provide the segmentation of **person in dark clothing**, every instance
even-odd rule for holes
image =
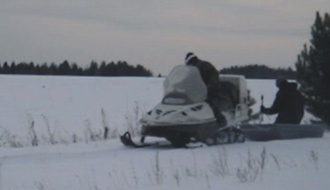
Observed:
[[[220,108],[220,99],[219,95],[220,89],[220,85],[219,74],[216,68],[210,63],[206,61],[200,60],[194,53],[188,52],[185,58],[185,61],[186,65],[189,65],[197,67],[200,73],[202,79],[207,88],[207,98],[206,102],[209,104],[212,109],[216,119],[221,127],[226,125],[227,123],[225,118],[221,112]]]
[[[272,106],[270,108],[266,108],[263,106],[261,106],[261,113],[263,113],[269,115],[274,114],[278,114],[277,118],[276,119],[275,124],[300,124],[301,121],[304,114],[304,98],[301,93],[297,90],[297,84],[292,82],[289,82],[285,79],[281,78],[277,80],[276,81],[276,85],[279,89],[276,95],[276,97],[274,101]]]

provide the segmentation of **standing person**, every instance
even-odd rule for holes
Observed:
[[[207,88],[207,98],[206,102],[209,104],[212,109],[215,116],[220,126],[221,127],[225,126],[227,123],[225,118],[221,112],[220,107],[219,109],[220,103],[220,99],[219,95],[220,89],[220,85],[219,74],[216,68],[210,63],[206,61],[200,60],[194,53],[188,52],[185,58],[185,64],[197,67],[200,73],[202,79]]]
[[[276,97],[274,101],[272,106],[269,108],[265,108],[262,104],[261,109],[261,113],[268,114],[266,115],[278,114],[277,118],[276,119],[275,124],[300,124],[301,121],[304,113],[304,98],[301,93],[297,90],[297,84],[293,82],[289,82],[285,79],[284,78],[280,78],[276,80],[276,85],[279,89],[276,95]]]

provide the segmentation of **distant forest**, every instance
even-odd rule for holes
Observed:
[[[141,65],[133,66],[124,61],[118,61],[117,63],[113,62],[107,63],[104,60],[100,65],[96,62],[92,61],[88,67],[84,68],[80,67],[75,63],[69,63],[67,60],[62,63],[58,64],[53,63],[49,64],[45,63],[41,64],[36,64],[32,62],[28,63],[22,62],[17,64],[13,62],[9,64],[5,61],[2,65],[0,62],[0,74],[7,74],[42,75],[56,75],[79,76],[152,76],[152,72]]]
[[[69,63],[67,60],[59,64],[52,63],[50,64],[44,63],[40,65],[33,62],[27,63],[23,62],[19,63],[12,62],[9,64],[8,62],[0,63],[0,74],[10,74],[33,75],[55,75],[78,76],[148,76],[146,77],[153,76],[152,72],[141,65],[133,66],[124,61],[113,62],[107,63],[104,61],[99,64],[93,60],[90,65],[84,68],[80,67],[75,63]],[[285,77],[289,79],[296,79],[295,72],[290,68],[286,69],[280,68],[276,69],[268,67],[264,65],[254,65],[240,66],[233,66],[229,68],[224,68],[220,70],[220,74],[234,74],[243,75],[247,78],[252,79],[274,79],[280,76]],[[160,73],[157,77],[161,77]]]
[[[260,65],[254,64],[255,65],[237,66],[233,66],[229,68],[225,68],[221,70],[220,69],[220,74],[231,74],[244,75],[246,78],[251,79],[275,79],[279,77],[284,77],[288,79],[296,79],[296,72],[294,71],[290,68],[285,69],[283,68],[273,69],[275,68],[270,68],[264,65]]]

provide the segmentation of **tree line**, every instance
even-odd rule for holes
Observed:
[[[284,77],[288,79],[296,79],[296,72],[291,69],[290,67],[286,69],[284,68],[276,68],[278,69],[268,67],[264,65],[252,64],[251,65],[239,66],[234,66],[220,70],[220,74],[232,74],[243,75],[246,77],[244,78],[253,79],[275,79],[280,77]]]
[[[80,67],[75,63],[70,63],[66,60],[59,64],[52,63],[50,64],[45,63],[41,64],[36,64],[33,62],[28,63],[24,62],[17,63],[13,62],[9,64],[8,62],[0,63],[0,74],[11,74],[34,75],[60,75],[83,76],[153,76],[152,72],[143,66],[139,64],[136,66],[129,65],[126,61],[122,61],[114,62],[107,63],[104,61],[99,64],[93,60],[88,67],[84,68]],[[220,70],[220,74],[234,74],[243,75],[247,78],[252,79],[273,79],[278,78],[280,75],[289,79],[295,79],[295,72],[290,68],[287,69],[279,68],[278,69],[270,68],[264,65],[255,65],[238,66],[234,66]]]
[[[139,64],[135,66],[129,64],[125,61],[112,62],[108,63],[104,61],[99,64],[93,60],[88,67],[84,68],[80,67],[75,63],[70,63],[66,60],[59,64],[52,63],[50,64],[45,63],[41,64],[36,64],[33,62],[28,63],[24,62],[17,63],[13,62],[9,64],[8,62],[0,63],[0,74],[15,74],[38,75],[60,75],[83,76],[152,76],[152,72],[143,66]]]

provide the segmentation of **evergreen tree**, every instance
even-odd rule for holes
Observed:
[[[2,69],[4,74],[9,74],[10,72],[10,68],[7,62],[6,61],[3,65],[3,69]]]
[[[99,76],[106,76],[106,71],[107,65],[105,61],[102,61],[101,65],[99,69]]]
[[[10,66],[10,74],[16,74],[16,63],[13,61]]]
[[[97,62],[93,61],[89,64],[91,65],[89,67],[86,71],[86,75],[89,76],[98,76],[98,66]]]
[[[58,74],[61,75],[70,75],[70,65],[68,61],[66,59],[64,62],[59,65],[58,70]]]
[[[51,64],[48,70],[49,70],[49,75],[57,75],[58,73],[58,68],[56,64],[55,63],[51,63]]]
[[[298,57],[296,65],[297,73],[297,80],[300,85],[300,89],[306,97],[307,110],[316,116],[322,119],[328,124],[330,124],[330,18],[328,13],[326,13],[323,19],[317,11],[315,21],[311,28],[311,32],[312,38],[310,41],[311,45],[309,47],[305,44],[303,49]]]
[[[50,73],[49,68],[47,64],[48,63],[45,63],[40,66],[37,74],[46,75]]]

